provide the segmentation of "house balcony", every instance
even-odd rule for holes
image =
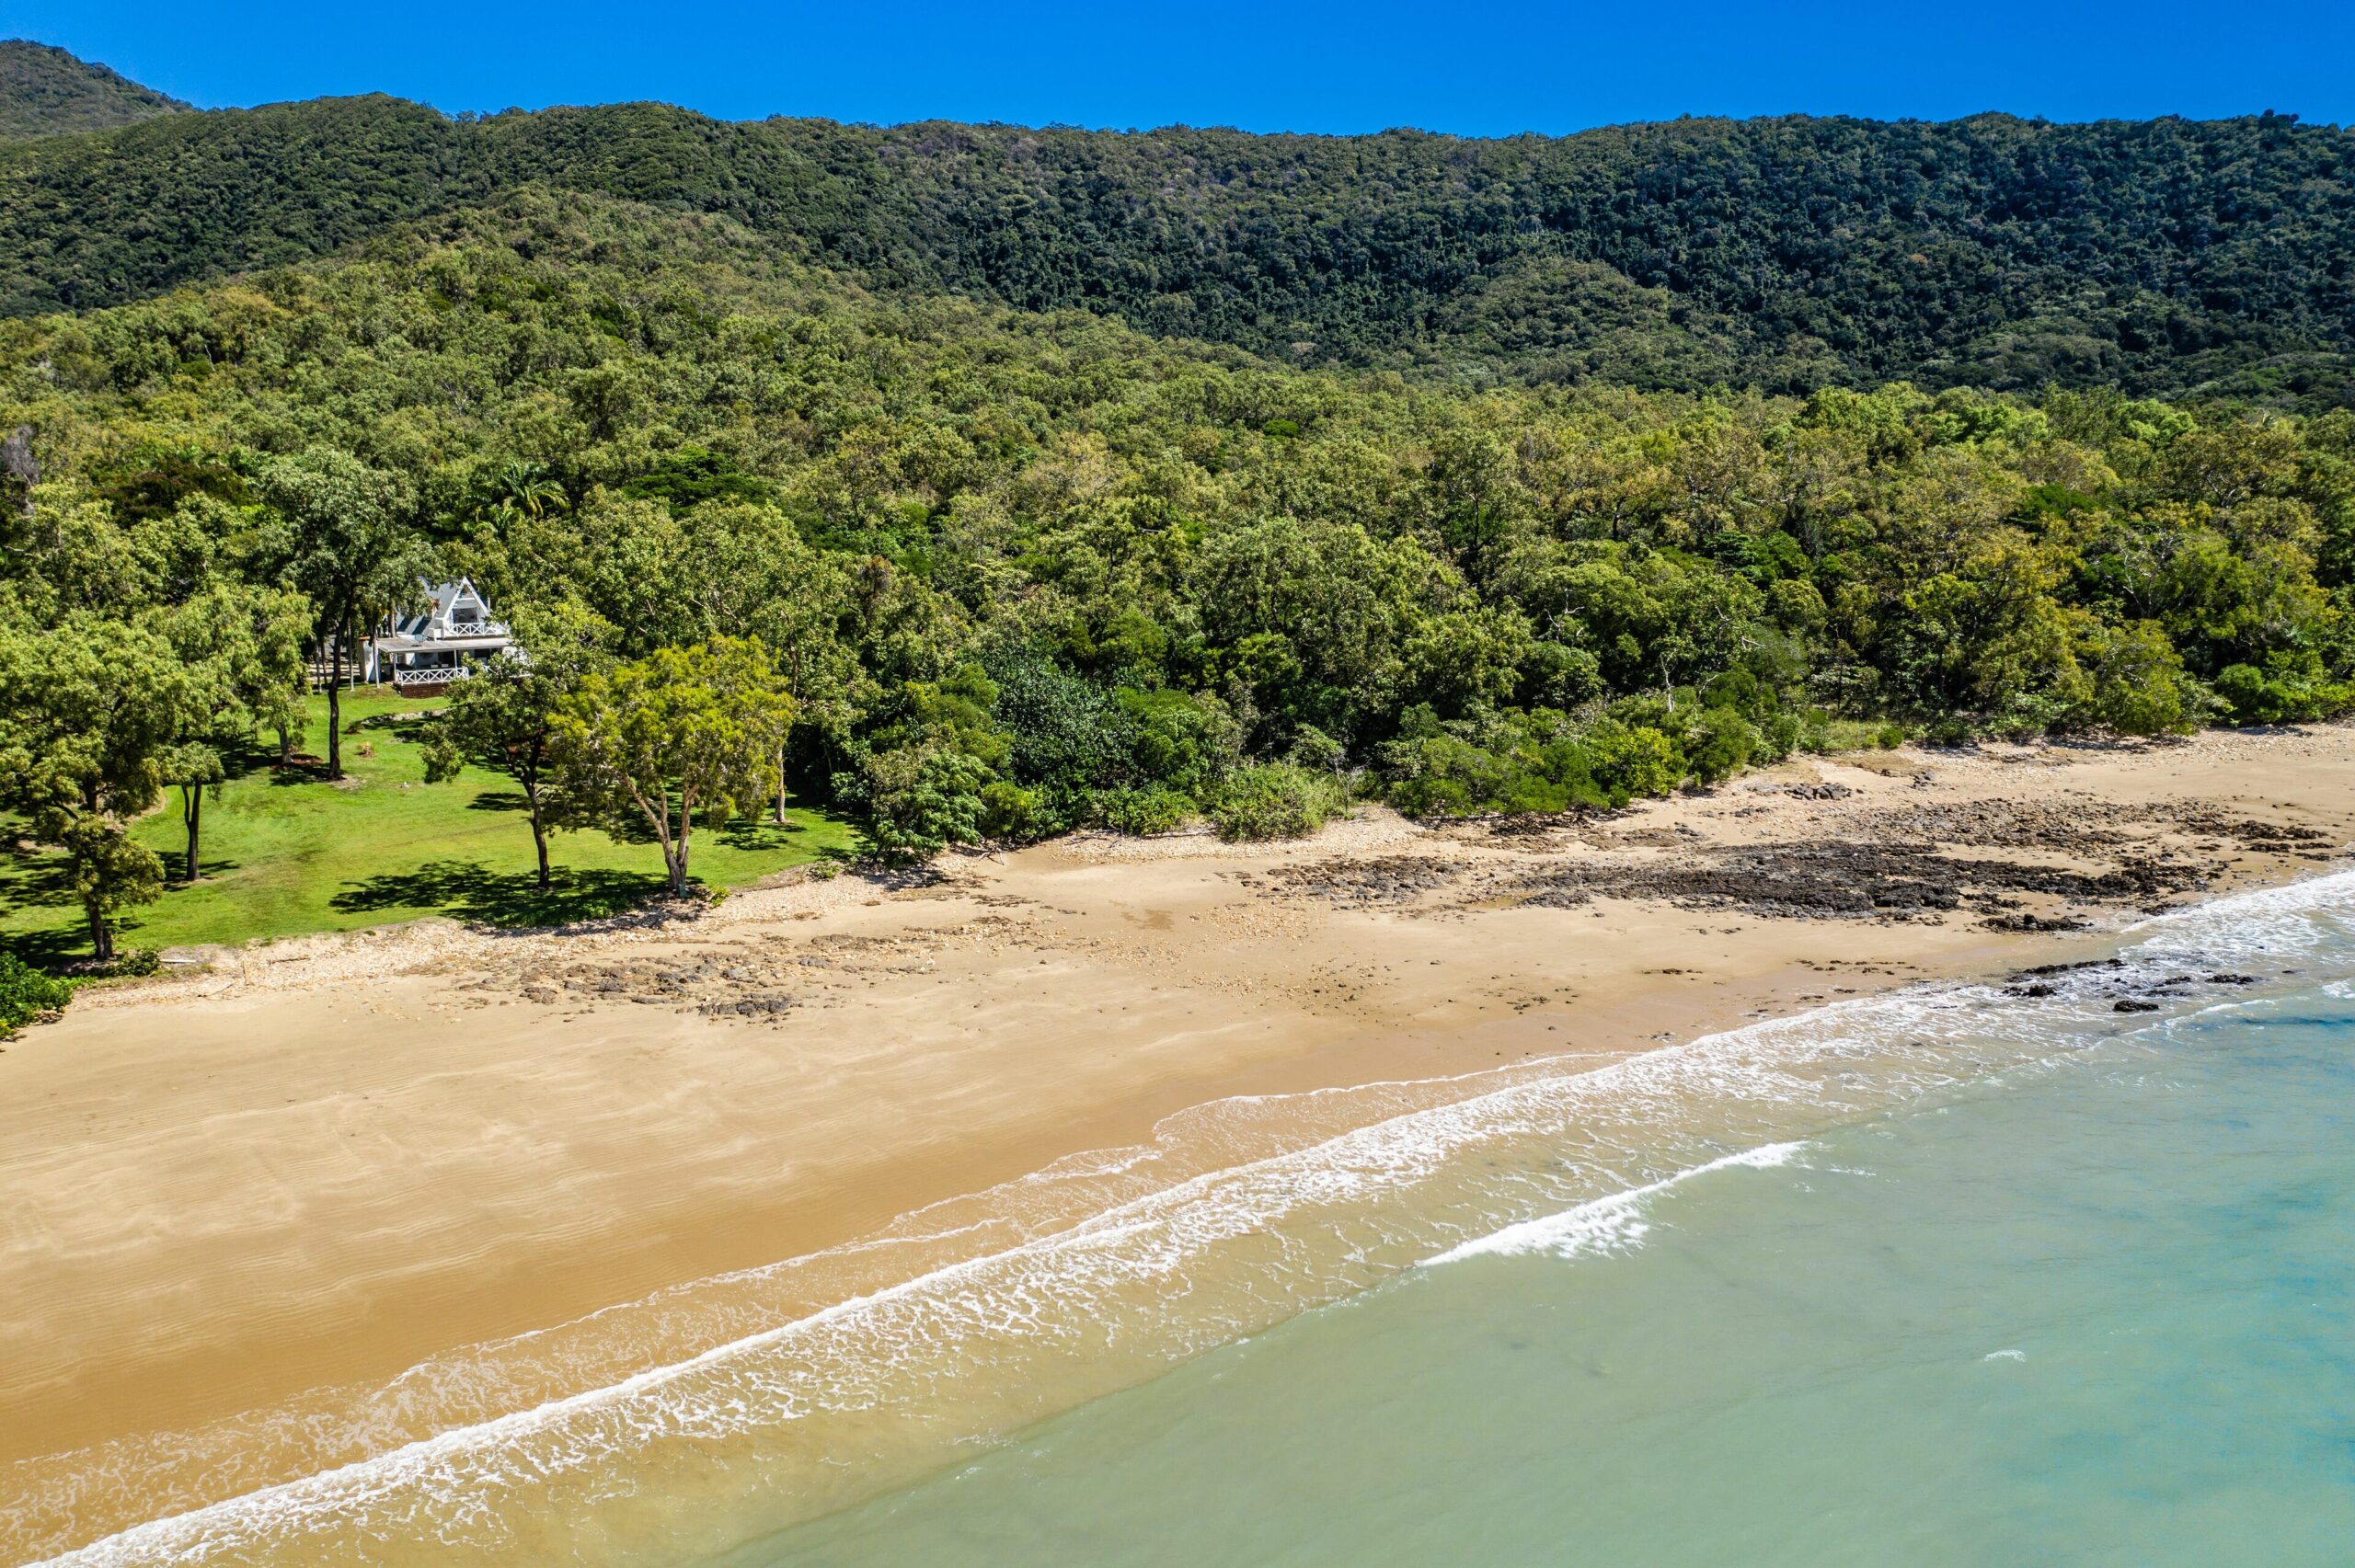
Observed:
[[[386,678],[401,696],[432,696],[447,691],[453,684],[469,678],[472,672],[467,665],[394,668],[385,671]]]

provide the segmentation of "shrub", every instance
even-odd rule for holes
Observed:
[[[1285,763],[1262,763],[1240,768],[1227,780],[1211,814],[1222,838],[1231,841],[1304,837],[1342,808],[1346,801],[1341,784],[1329,775]]]
[[[1240,756],[1244,729],[1223,700],[1207,692],[1191,695],[1170,690],[1121,690],[1116,696],[1129,721],[1130,770],[1123,782],[1132,787],[1162,788],[1192,796],[1207,795]]]
[[[1530,705],[1571,709],[1602,694],[1601,663],[1592,652],[1554,642],[1540,641],[1534,643],[1521,666],[1520,698]]]
[[[997,780],[984,785],[978,794],[982,807],[979,823],[983,837],[998,840],[1019,839],[1030,832],[1038,815],[1038,798],[1035,791],[1024,789],[1005,780]]]
[[[1803,748],[1811,733],[1820,738],[1823,732],[1821,718],[1815,720],[1811,728],[1809,719],[1803,715],[1785,710],[1772,715],[1755,724],[1759,740],[1751,761],[1754,764],[1779,762]]]
[[[1759,747],[1759,734],[1740,714],[1728,707],[1711,707],[1692,722],[1685,743],[1688,768],[1694,780],[1703,785],[1712,785],[1732,776],[1747,765]]]
[[[28,1022],[63,1010],[72,997],[72,985],[31,967],[12,955],[0,954],[0,1036],[5,1036]]]
[[[1453,736],[1441,736],[1392,748],[1389,761],[1396,776],[1387,794],[1392,804],[1405,815],[1420,818],[1464,815],[1483,811],[1515,813],[1558,813],[1581,804],[1600,804],[1585,770],[1584,755],[1573,742],[1497,751]]]
[[[1018,806],[1001,795],[993,812],[999,826],[985,831],[990,838],[1011,837],[1016,829],[1045,834],[1063,830],[1088,815],[1090,794],[1129,783],[1137,720],[1112,692],[1064,669],[1045,655],[1028,649],[1005,653],[988,671],[996,688],[992,720],[1010,741],[1010,758],[1003,772],[1026,793],[1028,805]]]
[[[1346,750],[1338,740],[1312,726],[1303,725],[1298,729],[1285,760],[1296,766],[1315,771],[1339,773],[1346,761]]]
[[[1400,736],[1377,749],[1376,761],[1385,797],[1403,813],[1419,818],[1488,812],[1547,814],[1614,805],[1597,781],[1582,729],[1558,710],[1522,712],[1482,710],[1465,719],[1441,722],[1425,707],[1409,710]]]
[[[2063,728],[2072,715],[2083,710],[2084,704],[2055,694],[2040,692],[2015,692],[1986,722],[1989,732],[2002,738],[2023,742]]]
[[[1195,802],[1189,796],[1174,790],[1155,788],[1116,791],[1104,796],[1101,803],[1104,824],[1120,833],[1143,836],[1172,831],[1196,812]]]
[[[2214,682],[2214,693],[2230,706],[2236,723],[2301,723],[2329,717],[2346,711],[2355,695],[2349,683],[2330,681],[2310,660],[2275,657],[2264,670],[2244,663],[2225,667]]]
[[[2157,624],[2146,622],[2135,626],[2108,629],[2090,643],[2084,659],[2090,666],[2091,690],[2085,717],[2124,735],[2154,735],[2189,727],[2189,693],[2180,658]]]
[[[904,863],[930,858],[949,842],[974,842],[985,837],[990,819],[1003,814],[1006,801],[984,799],[983,791],[998,781],[986,762],[961,750],[907,747],[867,758],[863,783],[871,815],[870,837],[885,858]]]
[[[1685,774],[1685,762],[1675,743],[1662,732],[1646,726],[1629,727],[1606,720],[1593,727],[1587,737],[1593,779],[1604,794],[1606,804],[1615,808],[1635,798],[1667,795]]]
[[[1960,748],[1970,746],[1977,736],[1970,719],[1960,715],[1948,715],[1937,718],[1929,725],[1923,737],[1929,745],[1941,748]]]

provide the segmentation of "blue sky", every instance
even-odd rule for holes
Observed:
[[[790,114],[890,123],[925,118],[1132,127],[1175,123],[1342,132],[1404,125],[1469,134],[1550,132],[1687,113],[1744,116],[1795,111],[1944,119],[1991,109],[2064,120],[2292,111],[2311,121],[2355,122],[2355,0],[2217,6],[2170,3],[1935,6],[1897,0],[1807,5],[1475,3],[1032,5],[569,4],[192,4],[183,0],[6,0],[0,31],[54,42],[206,108],[380,89],[454,110],[658,97],[729,119]]]

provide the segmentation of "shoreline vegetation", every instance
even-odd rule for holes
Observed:
[[[1300,833],[1353,797],[1422,818],[1606,810],[1798,756],[1875,743],[2149,735],[2331,718],[2355,699],[2355,412],[2150,401],[2107,389],[1645,393],[1595,386],[1462,388],[1276,365],[1076,315],[1030,316],[961,301],[879,299],[707,223],[587,199],[530,192],[353,256],[99,312],[0,323],[0,509],[12,563],[0,615],[1,801],[75,904],[96,962],[113,960],[117,933],[186,875],[211,800],[251,792],[253,759],[296,753],[306,673],[433,580],[462,575],[514,621],[521,658],[494,658],[420,734],[427,782],[488,769],[517,784],[519,833],[571,842],[582,876],[620,870],[598,840],[652,842],[678,895],[716,852],[715,887],[746,874],[727,853],[787,799],[902,864],[959,843],[1039,841],[1086,826],[1149,836],[1201,815],[1233,839]],[[344,724],[299,737],[333,786],[365,785],[346,759],[400,738]],[[313,927],[350,923],[325,881],[298,897]],[[138,823],[167,798],[179,807],[187,843]],[[366,838],[383,797],[357,788],[347,838]],[[619,897],[620,882],[574,890],[583,908]],[[387,909],[453,901],[386,887]]]
[[[232,1419],[682,1284],[835,1250],[918,1210],[936,1216],[1088,1151],[1159,1139],[1171,1161],[1229,1163],[1516,1073],[1575,1070],[1772,1014],[1928,979],[1995,975],[2095,956],[2147,910],[2299,875],[2337,858],[2355,828],[2343,782],[2355,731],[2337,727],[2120,746],[2027,746],[1799,761],[1604,818],[1418,825],[1376,807],[1288,844],[1082,834],[1022,851],[741,893],[694,919],[555,936],[436,923],[289,940],[224,953],[207,972],[109,988],[0,1056],[0,1124],[22,1242],[0,1251],[0,1278],[23,1310],[0,1345],[0,1430],[28,1435],[0,1456],[52,1480],[68,1455]],[[202,1482],[159,1459],[142,1485],[84,1499],[56,1528],[86,1540]],[[268,1475],[301,1456],[260,1445],[222,1474]],[[1252,1095],[1253,1123],[1202,1112]]]
[[[1700,120],[1536,143],[717,124],[649,106],[453,120],[381,98],[194,114],[51,50],[2,45],[0,95],[33,124],[0,151],[0,818],[17,832],[16,899],[77,908],[84,958],[44,917],[10,916],[10,944],[39,967],[110,975],[146,963],[119,934],[248,936],[436,908],[512,922],[620,906],[649,844],[671,897],[735,886],[797,855],[761,840],[763,815],[910,866],[953,844],[1040,842],[1085,827],[1149,837],[1200,816],[1233,841],[1301,834],[1354,799],[1420,818],[1596,812],[1858,744],[2146,736],[2331,718],[2355,706],[2355,409],[2334,185],[2355,141],[2288,117],[2141,127]],[[490,656],[413,732],[339,705],[373,629],[461,580],[502,617]],[[426,806],[469,770],[507,777],[535,864],[526,890]],[[292,807],[310,777],[348,793],[342,821],[269,861],[253,778],[270,755]],[[1640,143],[1693,187],[1634,226],[1614,200]],[[2229,148],[2234,175],[2166,182],[2167,222],[2120,164]],[[241,921],[205,882],[213,805],[240,885],[303,883]],[[399,813],[352,761],[413,736],[424,767]],[[642,136],[684,161],[615,189],[609,155]],[[1462,161],[1494,172],[1493,212],[1462,202]],[[1099,285],[1078,293],[1035,272],[1056,255]],[[135,239],[192,198],[170,247]],[[1757,179],[1712,205],[1696,192],[1743,167]],[[1249,149],[1282,154],[1281,190],[1252,169]],[[327,159],[275,169],[288,135]],[[2257,187],[2279,196],[2261,229],[2245,217]],[[446,185],[409,189],[431,146]],[[1909,166],[1814,155],[1874,147]],[[2089,269],[2142,280],[2086,294]],[[559,889],[551,836],[575,850]]]

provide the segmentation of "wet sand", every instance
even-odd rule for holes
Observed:
[[[1850,992],[2069,956],[2146,910],[2314,868],[2355,826],[2355,730],[2335,728],[2144,747],[1885,754],[1792,765],[1596,821],[1415,826],[1376,810],[1292,847],[1076,838],[1004,857],[951,856],[922,875],[812,881],[742,895],[703,918],[564,935],[490,935],[442,924],[241,950],[192,975],[95,995],[0,1050],[0,1463],[222,1419],[326,1384],[384,1379],[438,1353],[560,1322],[670,1285],[836,1246],[913,1209],[1009,1182],[1077,1152],[1141,1140],[1175,1114],[1222,1099],[1476,1072],[1571,1051],[1598,1060]],[[117,1495],[63,1532],[83,1540],[144,1516]]]

